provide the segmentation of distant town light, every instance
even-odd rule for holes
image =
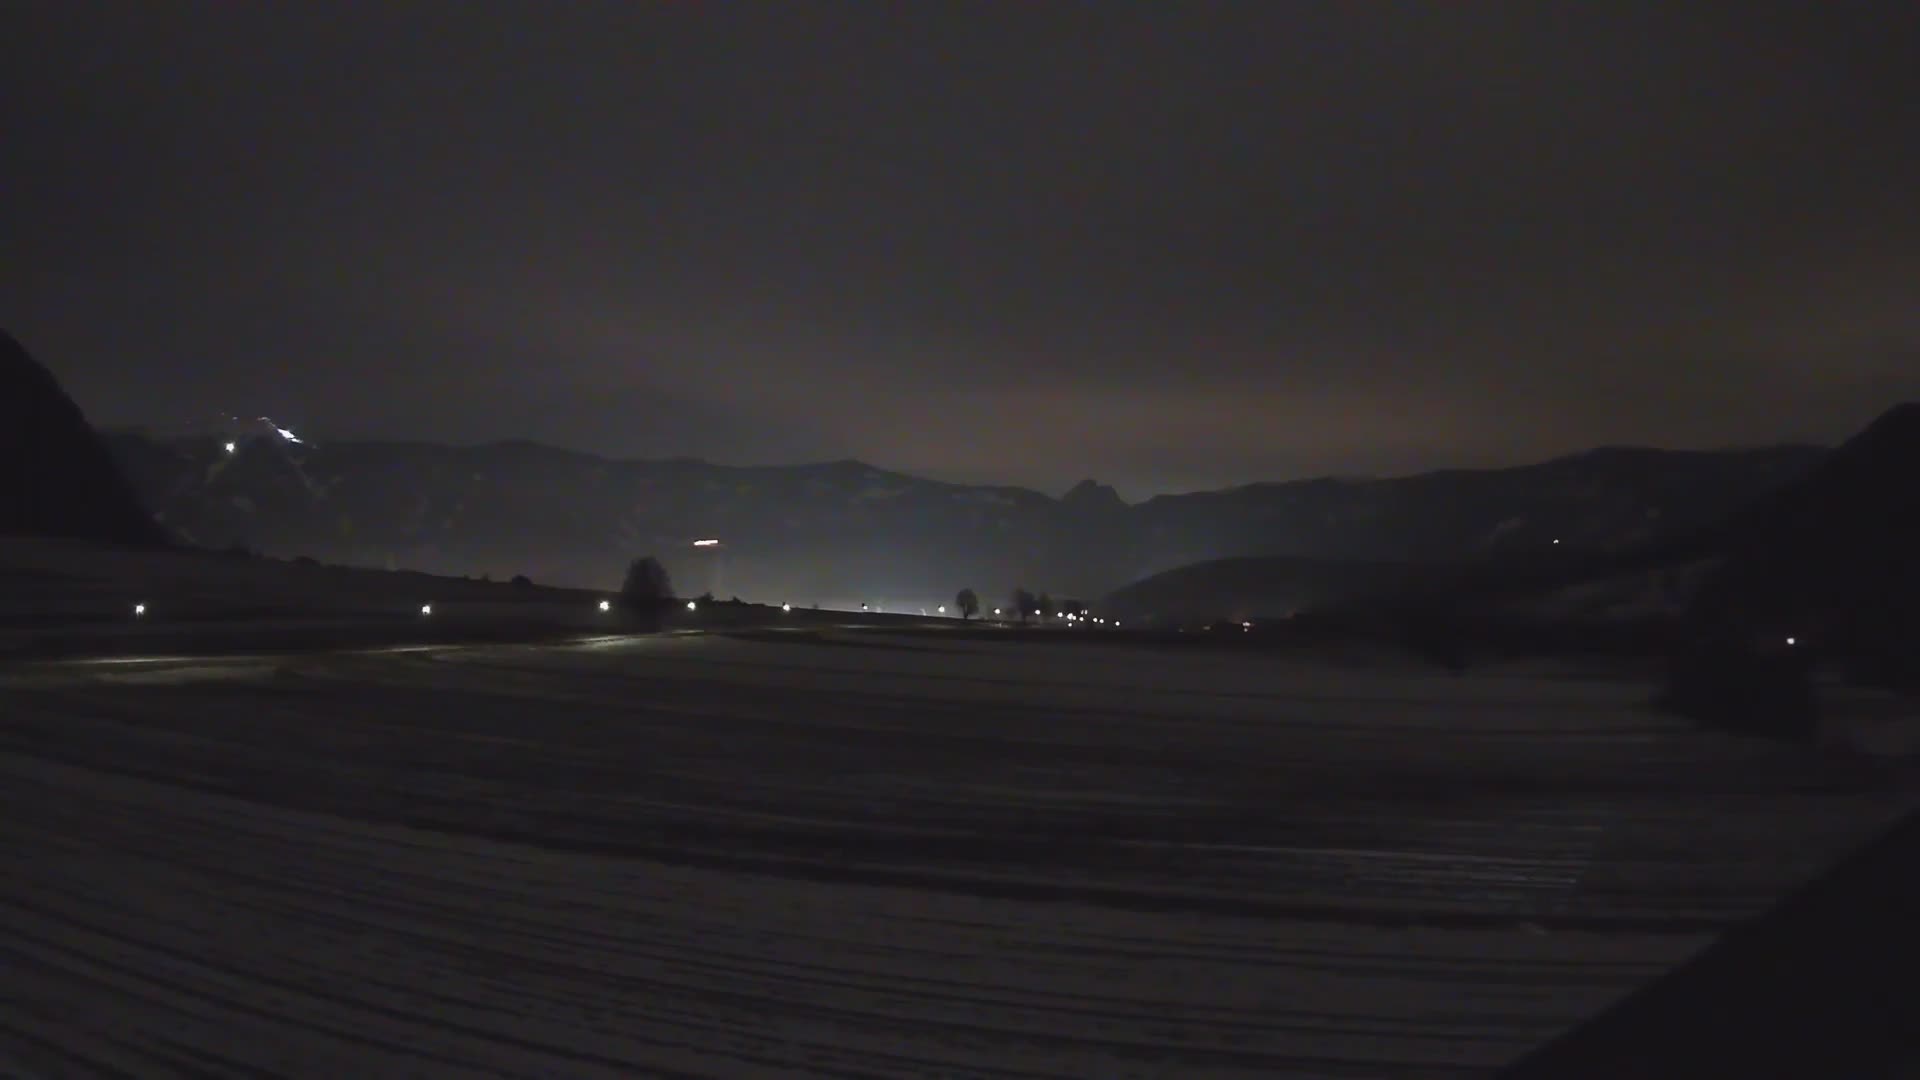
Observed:
[[[783,603],[782,608],[782,612],[791,612],[792,608],[791,603]]]
[[[993,609],[993,615],[997,617],[1002,614],[1002,609],[997,607]]]
[[[1792,646],[1796,645],[1797,641],[1796,637],[1792,636],[1789,636],[1785,638],[1787,646]]]
[[[433,610],[432,605],[430,603],[421,605],[420,612],[421,616],[430,616]]]
[[[941,614],[945,614],[947,608],[943,605],[937,606],[937,613]]]
[[[133,613],[135,617],[142,617],[146,614],[147,606],[143,603],[135,603],[133,606]]]
[[[603,599],[598,602],[598,609],[602,612],[608,612],[611,608],[611,604],[609,600]]]
[[[697,601],[689,600],[686,604],[686,610],[693,611],[697,610]]]
[[[237,445],[234,441],[229,441],[224,444],[225,453],[234,454],[237,449]]]
[[[704,538],[702,539],[697,539],[693,541],[693,546],[698,547],[708,547],[720,545],[720,540],[711,538]]]
[[[1561,543],[1561,541],[1559,538],[1555,538],[1552,540],[1552,544],[1557,545]]]

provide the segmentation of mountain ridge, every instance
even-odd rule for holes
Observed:
[[[460,446],[420,441],[288,440],[266,430],[236,442],[207,435],[168,438],[120,428],[106,440],[137,489],[168,527],[202,546],[242,545],[280,556],[311,555],[324,561],[501,576],[523,573],[554,583],[603,586],[636,554],[657,553],[676,576],[747,596],[828,604],[945,602],[963,584],[994,598],[1017,586],[1092,597],[1156,572],[1207,559],[1266,555],[1392,562],[1446,560],[1547,543],[1556,535],[1594,547],[1630,543],[1653,531],[1703,520],[1798,475],[1825,454],[1816,448],[1782,447],[1730,452],[1641,450],[1625,456],[1580,454],[1508,469],[1452,470],[1373,480],[1305,479],[1168,495],[1128,504],[1110,487],[1088,479],[1057,498],[1027,487],[962,484],[917,476],[849,459],[798,465],[722,465],[684,459],[617,459],[518,439]],[[691,551],[693,537],[722,537],[725,553]]]
[[[332,446],[422,448],[452,452],[517,449],[616,465],[692,465],[728,471],[798,471],[853,467],[907,478],[926,484],[969,489],[1014,490],[1061,502],[1083,489],[1118,493],[1117,488],[1090,477],[1080,480],[1060,496],[1049,496],[1041,486],[1007,483],[972,483],[901,470],[852,457],[791,462],[721,462],[689,454],[660,457],[612,455],[569,447],[536,439],[513,437],[474,441],[448,442],[422,439],[380,438],[329,440]],[[1486,466],[1449,466],[1391,474],[1313,474],[1154,494],[1138,499],[1119,498],[1124,505],[1137,508],[1155,501],[1309,485],[1352,486],[1383,484],[1445,476],[1475,476],[1544,468],[1591,458],[1642,456],[1670,459],[1779,454],[1820,456],[1836,448],[1815,443],[1782,442],[1729,445],[1709,448],[1673,448],[1636,444],[1607,444],[1561,454],[1535,462]],[[119,424],[99,427],[98,434],[107,439],[135,439],[161,443],[188,442],[196,435],[170,433],[147,425]],[[1896,406],[1920,410],[1920,404]]]

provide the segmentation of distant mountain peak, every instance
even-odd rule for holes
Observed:
[[[1101,484],[1091,478],[1080,481],[1061,498],[1064,505],[1080,509],[1124,509],[1127,505],[1113,486]]]

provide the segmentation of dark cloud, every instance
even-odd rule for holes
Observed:
[[[0,70],[8,140],[0,317],[53,364],[95,416],[119,423],[225,410],[292,416],[337,436],[533,437],[614,453],[761,461],[850,455],[947,476],[1060,486],[1091,472],[1131,493],[1272,477],[1518,461],[1608,441],[1695,445],[1840,437],[1897,397],[1920,396],[1920,145],[1913,13],[1897,4],[915,4],[894,6],[672,3],[261,5],[82,4],[16,4]]]

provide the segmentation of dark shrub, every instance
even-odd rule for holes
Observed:
[[[520,588],[529,588],[534,584],[526,574],[516,574],[511,578],[510,583],[512,586]]]
[[[1014,590],[1011,596],[1011,605],[1019,620],[1023,623],[1039,611],[1039,599],[1030,591],[1022,587]]]
[[[673,600],[671,583],[666,571],[660,562],[651,555],[634,560],[630,565],[620,591],[619,598],[623,606],[632,611],[658,612],[668,606]]]

